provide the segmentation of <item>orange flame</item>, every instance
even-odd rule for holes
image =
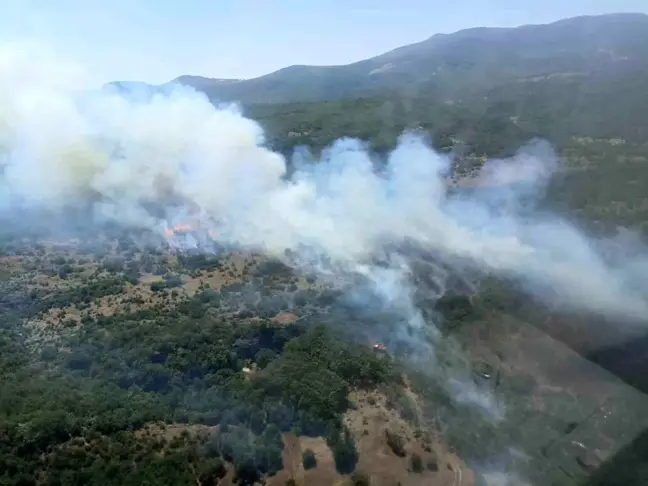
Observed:
[[[185,233],[197,230],[198,228],[194,226],[187,224],[179,224],[171,228],[165,228],[164,233],[165,237],[170,238],[179,233]]]
[[[175,226],[173,230],[177,233],[180,232],[189,232],[199,229],[197,228],[187,224],[183,225],[182,224]]]
[[[173,237],[174,235],[179,234],[186,233],[199,230],[200,229],[199,225],[185,224],[178,224],[171,228],[164,228],[164,236],[168,239]],[[210,238],[214,240],[214,235],[212,230],[208,230],[207,233]]]

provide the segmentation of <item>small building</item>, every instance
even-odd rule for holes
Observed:
[[[387,349],[385,345],[381,343],[377,343],[372,346],[372,347],[374,351],[379,352],[387,352]]]
[[[241,371],[242,371],[246,379],[249,380],[253,379],[258,370],[258,369],[255,363],[252,363],[247,366],[244,366]]]
[[[484,360],[480,360],[473,364],[473,373],[478,376],[482,378],[487,380],[491,379],[494,374],[495,374],[495,370],[493,366],[488,362]]]

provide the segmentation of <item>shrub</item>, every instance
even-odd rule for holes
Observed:
[[[155,292],[159,292],[165,289],[166,287],[165,283],[160,281],[155,281],[150,284],[151,291]]]
[[[401,436],[386,429],[385,434],[387,443],[390,448],[394,454],[400,457],[405,457],[406,453],[404,447],[404,442]]]
[[[303,465],[306,470],[315,468],[317,465],[317,461],[316,457],[314,453],[311,449],[308,449],[304,451],[302,455],[302,459]]]
[[[411,457],[411,470],[416,473],[422,473],[423,469],[423,463],[421,458],[418,454],[414,453]]]
[[[346,428],[342,434],[339,430],[335,430],[327,438],[327,442],[332,451],[337,471],[341,474],[348,474],[354,471],[356,465],[358,460],[358,453],[353,438]]]
[[[369,478],[366,474],[360,473],[354,473],[351,477],[352,484],[355,486],[369,486],[370,482]]]

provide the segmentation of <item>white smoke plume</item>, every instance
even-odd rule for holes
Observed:
[[[465,260],[485,271],[517,279],[525,287],[565,307],[634,318],[646,316],[648,279],[644,271],[646,251],[634,251],[632,261],[617,251],[615,263],[606,263],[592,241],[564,220],[555,216],[524,213],[524,198],[542,190],[556,165],[555,156],[545,144],[533,144],[511,160],[488,162],[479,176],[480,187],[449,193],[444,179],[452,162],[414,135],[405,135],[391,155],[385,170],[378,174],[371,156],[360,142],[345,139],[334,144],[316,164],[306,164],[288,181],[284,157],[265,148],[262,129],[233,107],[214,107],[203,95],[181,87],[137,101],[115,93],[79,90],[80,70],[38,50],[4,46],[0,50],[0,160],[3,165],[2,206],[7,212],[17,207],[38,207],[56,211],[93,201],[96,216],[161,231],[191,214],[220,241],[260,249],[279,256],[287,249],[307,248],[341,266],[364,271],[372,256],[387,244],[409,241],[440,256]],[[153,216],[146,205],[153,202],[168,205],[165,217]],[[400,286],[381,285],[385,292]]]
[[[495,473],[482,474],[483,486],[531,486],[529,483],[521,479],[518,475],[510,473],[503,473],[495,472]]]

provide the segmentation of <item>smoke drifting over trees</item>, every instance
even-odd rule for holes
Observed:
[[[287,248],[298,254],[297,263],[312,262],[312,255],[325,256],[331,268],[372,276],[371,258],[387,248],[394,284],[377,286],[381,293],[402,295],[410,270],[399,245],[409,241],[445,260],[462,260],[483,271],[515,279],[529,291],[564,307],[635,318],[646,314],[645,252],[634,249],[632,263],[618,247],[613,259],[604,259],[594,242],[562,218],[534,211],[532,202],[541,192],[558,163],[550,147],[540,141],[523,148],[513,159],[487,162],[473,187],[449,191],[445,179],[451,169],[450,157],[437,153],[415,134],[405,134],[380,171],[373,156],[357,140],[341,139],[326,150],[320,160],[303,160],[288,179],[285,158],[265,147],[262,129],[233,106],[215,107],[203,96],[184,87],[138,97],[103,91],[78,90],[78,70],[41,51],[5,46],[0,52],[3,69],[0,78],[3,106],[0,116],[2,158],[4,167],[2,209],[8,213],[19,208],[59,213],[69,208],[90,207],[94,221],[110,221],[163,233],[163,229],[192,216],[220,242],[281,256]]]

